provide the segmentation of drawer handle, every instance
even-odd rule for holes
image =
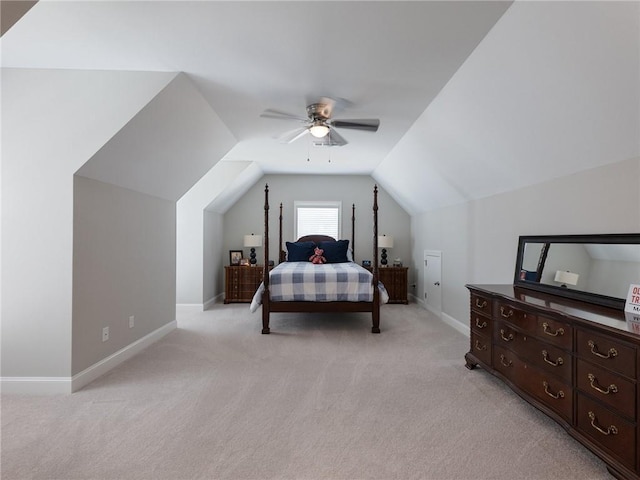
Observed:
[[[500,330],[500,335],[503,340],[507,342],[513,341],[514,337],[513,333],[511,333],[507,336],[505,336],[505,330],[503,329]]]
[[[548,351],[544,350],[542,352],[543,360],[547,363],[555,367],[557,367],[563,365],[563,359],[562,357],[558,357],[558,358],[555,362],[549,359]]]
[[[480,351],[484,351],[487,350],[487,345],[481,345],[479,341],[477,339],[475,342],[475,348]]]
[[[485,308],[487,305],[487,301],[485,300],[480,303],[480,299],[478,298],[476,298],[475,304],[477,308]]]
[[[555,399],[558,399],[566,397],[565,396],[564,392],[560,389],[556,395],[548,390],[549,384],[545,381],[543,381],[544,390],[547,395]]]
[[[618,354],[617,350],[614,348],[610,348],[607,354],[606,355],[599,352],[597,346],[593,340],[589,340],[588,345],[591,349],[591,353],[601,358],[603,358],[607,359],[616,357]]]
[[[511,367],[513,364],[514,363],[510,360],[507,360],[505,356],[502,353],[500,356],[500,360],[503,366],[507,367]]]
[[[481,323],[480,325],[479,318],[476,317],[476,322],[475,320],[476,327],[482,329],[487,327],[487,325],[486,321],[483,321],[482,325]]]
[[[613,434],[614,435],[618,433],[618,428],[614,425],[609,426],[606,430],[596,424],[597,420],[596,416],[595,416],[594,412],[590,411],[588,413],[589,419],[590,417],[592,427],[594,428],[601,433],[608,436]]]
[[[505,310],[504,307],[501,306],[500,310],[501,314],[502,317],[506,318],[510,318],[514,313],[514,312],[511,308],[507,314],[505,314]]]
[[[550,336],[557,337],[555,336],[560,336],[564,335],[564,330],[563,328],[559,328],[553,333],[548,330],[549,326],[548,322],[544,322],[543,325],[543,329],[544,333]]]
[[[590,386],[597,391],[603,394],[607,395],[611,393],[618,393],[618,387],[614,384],[609,385],[606,389],[600,387],[595,376],[591,373],[589,373],[588,378],[590,381]]]

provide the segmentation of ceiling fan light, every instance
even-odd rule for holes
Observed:
[[[327,125],[321,124],[313,124],[309,129],[310,134],[315,137],[318,138],[322,138],[326,136],[329,132],[329,128]]]

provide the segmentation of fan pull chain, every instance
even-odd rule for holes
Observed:
[[[307,162],[310,162],[310,148],[311,138],[310,140],[309,135],[307,135]]]

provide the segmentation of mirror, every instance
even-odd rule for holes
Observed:
[[[514,285],[623,310],[625,300],[630,284],[640,284],[640,234],[609,234],[604,235],[532,236],[521,236],[519,240],[514,281]]]

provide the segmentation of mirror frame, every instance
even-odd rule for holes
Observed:
[[[525,243],[578,243],[611,244],[640,244],[640,234],[630,233],[622,233],[618,234],[565,235],[529,236],[520,236],[518,246],[514,277],[514,286],[542,292],[612,308],[624,311],[625,299],[572,289],[568,289],[553,285],[549,285],[520,279],[520,275]]]

